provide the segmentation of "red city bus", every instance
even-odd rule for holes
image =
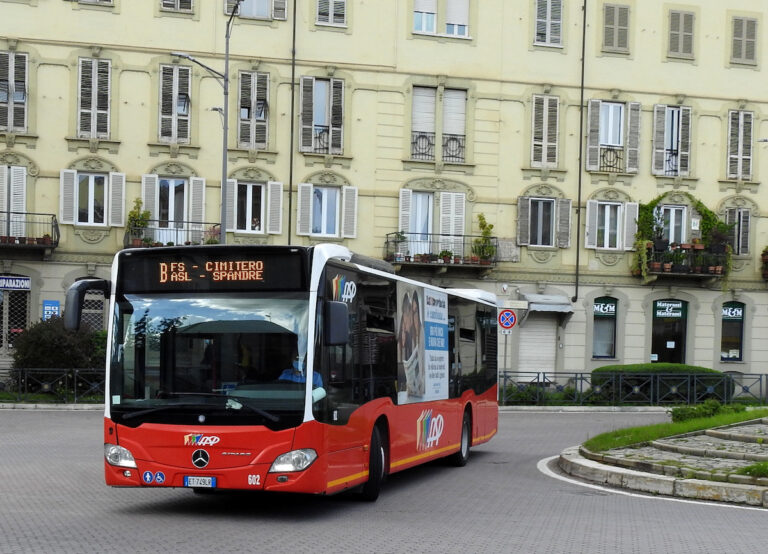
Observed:
[[[65,321],[69,328],[77,327],[86,290],[101,290],[110,297],[104,432],[106,484],[113,486],[188,487],[195,489],[241,489],[331,494],[356,487],[366,499],[376,500],[385,475],[445,456],[458,465],[466,465],[471,447],[488,441],[498,431],[496,302],[493,294],[475,290],[442,289],[395,275],[387,263],[355,255],[340,245],[320,245],[312,247],[272,246],[195,246],[121,250],[114,259],[111,282],[93,279],[75,282],[67,293]]]

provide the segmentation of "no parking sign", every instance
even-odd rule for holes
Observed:
[[[514,327],[517,321],[516,315],[514,311],[510,309],[503,309],[498,312],[498,323],[501,328],[502,334],[510,334],[512,327]]]

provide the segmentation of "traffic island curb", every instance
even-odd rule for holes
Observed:
[[[755,485],[684,478],[653,474],[626,468],[613,466],[586,458],[580,452],[580,447],[576,446],[563,450],[558,459],[559,468],[569,475],[595,483],[647,493],[691,499],[743,504],[753,506],[768,507],[768,487]]]

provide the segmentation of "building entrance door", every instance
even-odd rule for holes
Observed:
[[[652,336],[652,344],[651,361],[666,363],[685,363],[685,345],[687,322],[687,302],[673,299],[656,300],[653,305]]]

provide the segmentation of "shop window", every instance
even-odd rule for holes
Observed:
[[[595,358],[615,358],[616,348],[616,325],[617,299],[610,297],[602,297],[595,299],[593,306],[593,349],[592,356]]]
[[[722,311],[721,346],[721,361],[743,361],[743,332],[744,312],[745,304],[737,302],[727,302],[723,304]]]

